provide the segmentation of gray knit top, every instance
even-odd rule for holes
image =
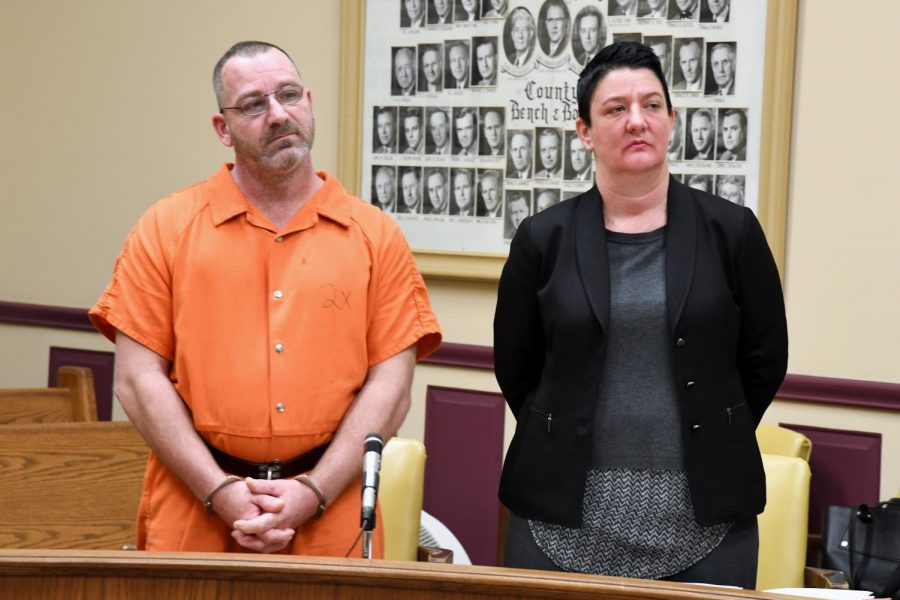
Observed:
[[[592,466],[587,475],[582,526],[579,530],[533,520],[528,521],[537,546],[559,567],[569,571],[631,577],[659,578],[678,573],[700,560],[718,546],[731,526],[727,523],[704,527],[696,523],[683,464],[683,445],[665,293],[665,227],[651,232],[630,234],[607,231],[610,281],[610,321],[600,397],[595,410]]]

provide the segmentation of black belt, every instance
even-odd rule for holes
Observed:
[[[328,447],[328,443],[319,446],[305,453],[284,461],[277,459],[264,463],[248,461],[229,455],[207,443],[207,446],[218,465],[227,473],[245,477],[251,477],[259,479],[277,479],[291,477],[307,472],[313,469]]]

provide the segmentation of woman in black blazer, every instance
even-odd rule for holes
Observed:
[[[525,220],[517,230],[500,282],[494,325],[495,375],[518,424],[503,467],[499,498],[511,511],[505,553],[506,566],[548,569],[755,587],[758,545],[757,515],[765,506],[765,479],[754,431],[785,375],[788,340],[779,274],[759,223],[750,210],[683,185],[669,175],[666,150],[674,116],[662,69],[652,49],[637,43],[619,42],[605,48],[584,68],[578,83],[578,135],[596,159],[596,185],[591,190]]]

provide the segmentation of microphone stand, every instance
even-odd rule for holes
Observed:
[[[380,435],[374,433],[368,435],[365,442],[363,473],[361,527],[362,539],[362,559],[372,559],[372,532],[376,525],[376,512],[377,492],[381,462],[381,453],[384,445]]]
[[[362,549],[362,558],[371,560],[372,556],[372,531],[363,528]]]

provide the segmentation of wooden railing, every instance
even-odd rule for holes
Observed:
[[[27,600],[62,598],[69,600],[88,600],[111,598],[183,600],[275,599],[307,600],[329,598],[359,598],[369,600],[397,600],[403,598],[432,600],[554,598],[604,600],[717,600],[783,598],[789,597],[741,590],[644,580],[483,567],[350,559],[234,554],[0,550],[0,597]]]

